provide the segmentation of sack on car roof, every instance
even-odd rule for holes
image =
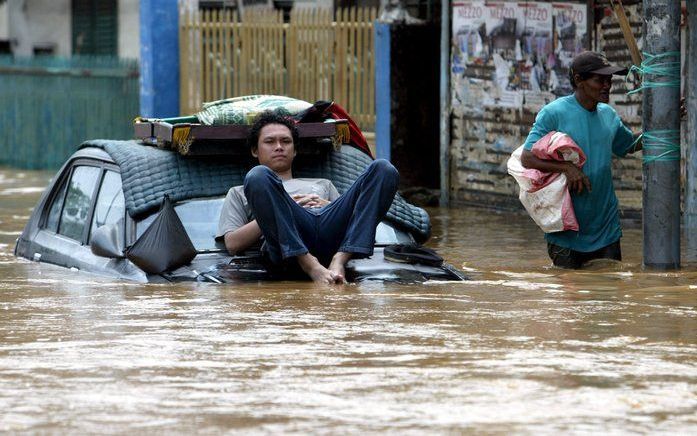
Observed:
[[[152,274],[157,274],[174,269],[187,264],[196,256],[197,252],[173,206],[168,196],[165,194],[159,214],[133,245],[126,250],[126,257],[137,266],[147,273]]]

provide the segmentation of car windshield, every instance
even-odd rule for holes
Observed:
[[[198,251],[207,251],[224,249],[223,242],[216,243],[215,238],[218,222],[224,198],[223,197],[210,199],[196,199],[183,202],[177,203],[174,208],[183,224],[191,241]],[[158,214],[154,213],[141,221],[137,225],[137,237],[141,236]]]
[[[174,208],[183,224],[190,239],[198,251],[205,251],[224,250],[223,242],[216,242],[215,237],[220,214],[224,199],[223,197],[211,199],[198,199],[190,200],[176,204]],[[376,233],[376,245],[386,245],[398,243],[414,243],[413,239],[406,233],[396,229],[390,225],[383,222],[379,224]],[[140,237],[156,217],[158,213],[155,213],[137,223],[137,237]]]

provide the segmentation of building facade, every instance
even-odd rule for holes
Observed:
[[[63,57],[69,57],[73,55],[100,55],[134,59],[139,59],[139,0],[11,0],[0,3],[0,51],[22,57],[37,55],[51,55]]]

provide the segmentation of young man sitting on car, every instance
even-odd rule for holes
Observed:
[[[307,179],[293,178],[292,164],[297,152],[298,135],[294,120],[269,112],[259,115],[251,126],[249,141],[251,152],[260,164],[249,171],[244,180],[244,185],[231,188],[226,196],[219,221],[217,237],[223,237],[227,250],[232,254],[240,253],[256,243],[264,236],[263,254],[272,264],[293,269],[297,266],[315,282],[328,284],[345,282],[345,264],[353,257],[372,256],[376,228],[389,209],[397,190],[399,176],[397,171],[387,160],[374,160],[341,197],[330,180],[322,179]]]

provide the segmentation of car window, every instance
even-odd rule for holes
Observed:
[[[102,226],[116,223],[120,221],[122,227],[125,222],[125,202],[120,174],[113,171],[106,171],[98,194],[92,221],[90,233],[90,238],[97,228]],[[125,230],[121,234],[125,235]]]
[[[382,222],[377,225],[375,240],[376,245],[388,245],[400,243],[401,244],[410,244],[414,243],[413,238],[408,234],[389,225],[384,222]]]
[[[100,168],[89,166],[78,166],[74,170],[68,186],[67,194],[65,198],[65,204],[61,214],[58,233],[65,236],[78,241],[82,241],[82,237],[89,213],[95,186],[98,180],[101,170]]]
[[[46,223],[46,228],[54,232],[58,232],[58,226],[60,215],[64,201],[66,188],[67,188],[67,178],[64,178],[61,184],[57,194],[53,199],[53,203],[51,205]]]
[[[216,198],[214,199],[198,199],[176,204],[174,208],[183,224],[187,233],[193,244],[198,251],[222,249],[222,246],[218,246],[214,240],[221,210],[224,198]],[[141,236],[159,213],[155,213],[137,223],[137,237]]]

